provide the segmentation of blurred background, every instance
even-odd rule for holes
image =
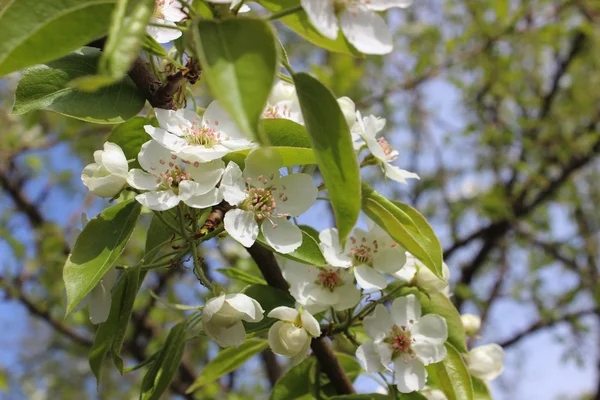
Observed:
[[[384,136],[401,153],[396,164],[421,176],[407,186],[384,181],[378,169],[365,169],[362,174],[381,192],[412,205],[426,215],[440,237],[451,272],[453,299],[460,310],[482,316],[482,336],[470,345],[499,342],[508,352],[504,374],[491,384],[496,400],[552,399],[600,399],[600,287],[598,281],[600,257],[600,163],[600,2],[596,0],[419,0],[408,10],[392,10],[386,17],[395,34],[395,51],[387,56],[358,59],[317,49],[280,25],[278,29],[295,68],[312,71],[339,96],[351,96],[360,112],[387,118]],[[135,372],[122,377],[109,368],[99,392],[86,360],[95,330],[85,310],[64,318],[62,269],[68,248],[66,239],[84,211],[93,217],[107,204],[89,195],[79,176],[113,127],[86,123],[47,112],[34,112],[18,117],[10,115],[18,74],[0,80],[0,388],[0,399],[136,399],[140,376]],[[163,306],[142,289],[124,349],[132,366],[157,350],[173,322],[182,318],[180,312]],[[266,352],[237,373],[205,387],[195,398],[265,399],[264,391],[287,367],[284,361]],[[172,303],[202,304],[204,294],[192,272],[183,267],[150,274],[144,285]],[[216,269],[234,265],[251,273],[260,274],[239,246],[223,238],[204,251],[214,278],[234,290],[241,285],[230,281]],[[199,339],[189,346],[175,386],[185,387],[218,348]],[[327,207],[319,206],[301,220],[321,230],[334,224]],[[123,257],[123,263],[134,261],[143,252],[146,216]],[[207,89],[202,82],[193,88],[202,107],[208,104]],[[361,391],[377,390],[375,383],[361,376],[357,386]]]

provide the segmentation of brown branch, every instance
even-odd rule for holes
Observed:
[[[281,376],[282,372],[281,368],[274,354],[269,348],[261,353],[261,357],[265,368],[267,377],[269,381],[271,388],[273,387]]]
[[[321,369],[329,378],[338,394],[350,394],[355,393],[352,383],[329,344],[326,338],[320,337],[312,340],[311,347],[321,367]],[[247,249],[249,253],[257,265],[269,285],[284,291],[288,292],[288,283],[284,278],[272,252],[264,248],[257,244],[255,244]]]

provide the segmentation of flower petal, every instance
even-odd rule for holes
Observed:
[[[185,204],[193,208],[201,209],[209,207],[220,203],[223,199],[221,191],[216,187],[208,192],[200,195],[193,195],[188,198],[184,201]],[[180,187],[180,195],[182,195],[181,186]]]
[[[301,318],[304,329],[313,337],[318,337],[321,333],[320,326],[317,320],[313,316],[312,314],[305,310],[301,313]]]
[[[422,389],[426,385],[428,373],[422,363],[416,358],[406,357],[400,358],[400,357],[395,360],[394,366],[395,374],[395,378],[398,389],[401,393],[408,393]]]
[[[387,309],[382,304],[378,304],[374,310],[371,314],[364,318],[364,322],[363,326],[367,335],[373,339],[380,338],[385,335],[391,330],[393,326],[393,322]]]
[[[136,200],[141,204],[146,207],[152,210],[159,211],[164,211],[172,208],[178,205],[179,201],[179,197],[169,190],[161,191],[143,193],[136,196]]]
[[[333,305],[333,308],[338,311],[345,310],[351,308],[355,306],[359,303],[361,296],[361,291],[353,284],[347,284],[342,286],[337,289],[337,292],[339,299],[337,303]]]
[[[159,143],[164,147],[172,151],[178,151],[185,146],[187,142],[176,135],[161,128],[159,128],[149,125],[145,125],[144,129],[152,138],[154,140]]]
[[[237,164],[233,162],[229,162],[223,174],[220,188],[223,194],[224,199],[231,205],[240,205],[247,197],[245,190],[246,189],[242,172]]]
[[[271,349],[274,353],[282,355],[287,353],[287,349],[282,342],[281,338],[280,333],[281,328],[287,323],[283,321],[279,321],[272,325],[268,332],[268,342]]]
[[[302,0],[301,5],[308,16],[311,23],[321,34],[330,39],[335,40],[338,34],[338,26],[333,3],[332,1],[316,0]]]
[[[367,54],[386,54],[391,52],[393,48],[392,37],[384,19],[376,13],[370,10],[365,7],[357,6],[342,12],[340,20],[340,26],[345,36],[354,47],[361,52]]]
[[[133,169],[128,172],[127,178],[127,183],[131,186],[136,189],[153,191],[157,189],[160,185],[160,183],[157,183],[157,178],[154,176],[142,170],[138,169]]]
[[[168,170],[168,163],[174,161],[171,152],[171,151],[161,145],[161,144],[154,140],[150,140],[142,145],[138,156],[138,160],[143,169],[156,176],[159,176],[161,172],[164,172]]]
[[[241,312],[250,317],[250,322],[257,322],[262,320],[264,311],[258,302],[250,297],[242,293],[233,294],[227,295],[225,301],[231,305],[235,309]]]
[[[199,163],[187,164],[185,169],[192,177],[195,182],[205,187],[207,191],[215,187],[221,178],[224,172],[225,165],[222,160],[215,160],[207,163]]]
[[[246,338],[246,334],[244,326],[241,321],[236,323],[232,326],[228,328],[218,327],[214,327],[209,334],[221,347],[238,347],[243,344]]]
[[[386,177],[395,181],[402,183],[407,184],[406,179],[420,179],[418,175],[414,173],[401,169],[399,167],[392,165],[388,163],[384,163],[383,166]]]
[[[395,324],[400,327],[403,326],[409,326],[418,321],[421,316],[421,306],[417,298],[412,294],[396,298],[393,302],[390,309],[392,318]]]
[[[384,275],[373,268],[366,265],[361,265],[354,268],[354,274],[358,284],[360,287],[367,290],[372,289],[376,289],[380,290],[387,287],[387,281]]]
[[[293,357],[292,356],[291,362],[292,366],[294,366],[298,364],[305,359],[308,355],[310,351],[310,348],[311,340],[306,340],[303,346],[299,352]]]
[[[107,198],[111,198],[120,192],[126,182],[125,178],[121,176],[111,174],[103,177],[92,177],[84,175],[81,176],[82,181],[85,186],[92,192],[96,195],[100,197]]]
[[[206,301],[202,314],[202,319],[204,324],[209,323],[212,318],[212,316],[218,312],[222,308],[225,301],[226,295],[222,293],[220,296],[214,297]]]
[[[291,253],[302,245],[302,232],[296,225],[284,218],[273,218],[262,222],[261,229],[267,243],[276,251],[283,254]]]
[[[128,171],[128,164],[127,159],[121,147],[114,143],[107,142],[103,144],[104,150],[102,154],[102,163],[106,170],[113,174],[124,176],[126,176]]]
[[[252,212],[246,211],[239,209],[232,209],[225,214],[224,221],[224,226],[229,235],[240,243],[245,247],[249,247],[253,245],[258,235],[259,229],[258,225]]]
[[[313,205],[317,198],[318,190],[312,181],[312,177],[307,174],[299,173],[282,177],[279,182],[279,191],[276,199],[278,211],[293,217],[298,216],[308,210]]]
[[[373,340],[366,342],[358,347],[356,352],[356,356],[359,361],[367,373],[375,373],[383,371],[385,369],[380,360],[380,356],[376,351]]]
[[[393,274],[401,270],[405,263],[406,259],[405,250],[400,246],[395,246],[391,247],[380,248],[378,252],[374,254],[373,265],[377,270],[381,271],[386,273]]]
[[[503,372],[504,366],[503,367],[505,354],[503,348],[496,344],[487,344],[473,349],[468,353],[467,360],[468,368],[472,375],[480,379],[487,381],[495,379]]]
[[[172,29],[148,25],[146,28],[146,32],[159,43],[167,43],[172,41],[182,36],[182,32],[177,29]],[[176,26],[173,22],[167,21],[162,19],[152,18],[149,22],[164,25],[169,25]]]
[[[254,149],[250,152],[245,161],[245,167],[243,175],[246,178],[250,178],[249,184],[256,187],[263,187],[278,186],[280,177],[279,168],[281,168],[283,162],[280,154],[272,149],[262,147]]]
[[[222,140],[226,143],[226,139],[230,138],[235,139],[239,139],[243,138],[246,139],[246,137],[226,110],[221,106],[219,102],[215,100],[209,104],[204,114],[202,122],[202,126],[206,128],[213,129],[219,133]]]
[[[278,319],[284,321],[293,322],[297,317],[298,311],[293,308],[288,307],[284,306],[280,306],[275,308],[269,312],[268,317]]]
[[[347,268],[352,266],[352,259],[346,254],[344,252],[340,245],[338,232],[336,228],[329,228],[319,233],[320,248],[328,264],[337,267],[342,267]]]
[[[392,8],[396,7],[401,8],[406,8],[410,6],[413,2],[413,0],[370,0],[367,6],[370,9],[376,11],[383,11]]]

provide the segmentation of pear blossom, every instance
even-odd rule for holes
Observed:
[[[207,301],[204,307],[202,317],[203,330],[207,334],[222,347],[238,347],[246,340],[246,333],[242,321],[255,323],[260,322],[263,318],[264,311],[259,303],[254,299],[244,294],[228,294],[222,293],[222,294]]]
[[[250,148],[254,144],[247,140],[229,115],[217,101],[213,101],[207,108],[202,118],[192,111],[184,109],[175,110],[154,109],[159,123],[159,128],[149,125],[144,126],[145,131],[156,141],[179,157],[187,161],[203,163],[219,159],[233,151]]]
[[[338,98],[337,101],[349,127],[352,131],[357,121],[356,114],[356,107],[354,102],[349,97],[343,96],[345,97]],[[353,134],[353,140],[355,137]]]
[[[263,113],[263,118],[281,118],[288,119],[300,124],[304,124],[303,118],[298,99],[295,86],[289,83],[282,81],[278,81],[274,86],[268,99],[267,105]]]
[[[354,138],[360,137],[365,143],[372,155],[376,164],[380,164],[386,177],[395,181],[407,184],[406,179],[419,179],[418,175],[390,164],[398,158],[399,152],[390,145],[384,137],[376,138],[376,135],[385,127],[386,119],[376,117],[372,115],[363,118],[358,110],[357,112],[357,123],[354,129]]]
[[[313,314],[321,312],[327,309],[332,308],[339,311],[348,309],[357,305],[360,301],[361,293],[354,283],[354,278],[348,269],[333,267],[316,267],[307,265],[294,261],[286,259],[282,260],[280,264],[284,267],[283,275],[290,284],[290,292],[297,302],[302,305]]]
[[[296,310],[290,307],[280,306],[269,312],[268,317],[275,318],[280,320],[270,327],[268,334],[268,342],[273,352],[285,357],[292,358],[292,364],[297,365],[308,355],[312,338],[320,336],[321,332],[319,322],[306,310]]]
[[[88,165],[83,169],[81,177],[83,183],[91,192],[100,197],[109,198],[116,196],[127,182],[128,168],[128,161],[123,151],[117,144],[109,142],[105,142],[102,150],[98,150],[94,152],[94,158],[95,162]]]
[[[438,389],[434,389],[427,386],[423,388],[423,390],[419,392],[428,400],[448,400],[446,395],[440,390]]]
[[[346,243],[345,247],[342,249],[339,243],[339,235],[336,228],[327,229],[321,232],[319,236],[321,249],[326,260],[331,266],[346,268],[353,267],[354,274],[359,286],[365,289],[384,289],[387,285],[387,279],[383,273],[394,274],[402,268],[406,260],[405,251],[401,246],[394,242],[390,236],[375,224],[369,221],[369,232],[359,228],[355,228]]]
[[[481,321],[480,317],[475,315],[468,314],[461,315],[461,320],[463,324],[466,334],[470,336],[476,335],[481,326]]]
[[[450,278],[450,270],[446,263],[442,263],[442,270],[443,280],[438,277],[411,253],[406,252],[406,262],[401,270],[394,274],[399,279],[417,286],[428,293],[442,293],[449,297],[449,286],[448,281]]]
[[[179,22],[188,17],[182,10],[183,4],[181,3],[187,0],[156,0],[156,1],[153,13],[149,23],[172,26],[174,27],[173,29],[148,25],[146,29],[147,33],[159,43],[167,43],[176,39],[182,36],[182,32],[178,29],[176,29],[176,22]]]
[[[316,200],[318,189],[314,186],[311,175],[300,173],[281,176],[279,170],[282,165],[282,159],[280,154],[269,149],[259,148],[250,152],[245,161],[245,168],[243,174],[237,164],[230,162],[225,170],[220,188],[227,203],[238,207],[227,212],[224,218],[224,226],[229,235],[246,247],[252,246],[261,231],[269,245],[279,253],[290,253],[302,244],[302,234],[299,228],[287,219],[290,217],[296,217],[309,209]]]
[[[467,366],[471,374],[477,378],[486,381],[490,381],[496,379],[503,372],[505,353],[502,347],[497,344],[494,343],[476,347],[470,350],[466,357],[467,362]]]
[[[156,141],[152,140],[143,144],[137,160],[145,171],[138,169],[132,169],[129,173],[127,180],[129,185],[139,190],[147,191],[136,196],[137,201],[148,208],[157,211],[163,211],[175,207],[182,201],[187,205],[194,208],[205,208],[218,204],[222,199],[222,195],[216,185],[220,180],[224,170],[224,163],[220,160],[216,160],[209,163],[186,162],[173,154]]]
[[[409,393],[423,388],[427,381],[427,372],[424,366],[442,361],[446,356],[446,350],[444,344],[448,336],[446,320],[439,315],[431,314],[421,316],[421,305],[415,296],[411,294],[405,297],[400,297],[394,300],[389,311],[382,305],[378,303],[373,313],[364,318],[364,327],[367,334],[372,340],[366,342],[357,349],[356,355],[368,373],[380,372],[386,369],[392,371],[389,365],[393,363],[393,369],[398,390],[403,393]]]
[[[391,35],[385,21],[377,12],[396,7],[403,8],[411,6],[412,0],[302,0],[301,3],[313,26],[326,37],[333,40],[337,38],[339,27],[351,44],[359,51],[366,54],[386,54],[391,52],[393,48]]]

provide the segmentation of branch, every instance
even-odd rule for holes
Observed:
[[[352,383],[342,367],[326,338],[321,337],[312,339],[311,347],[321,367],[321,370],[327,375],[334,387],[337,393],[341,395],[355,393]],[[288,283],[284,278],[272,252],[264,248],[257,244],[247,249],[269,285],[284,291],[288,292]]]

